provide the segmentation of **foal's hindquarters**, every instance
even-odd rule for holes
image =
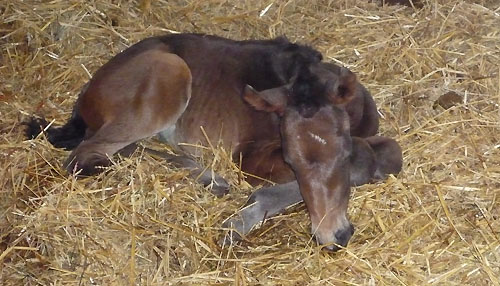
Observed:
[[[111,163],[108,157],[124,147],[139,140],[153,135],[173,125],[185,109],[191,96],[191,84],[192,80],[190,70],[184,60],[177,55],[160,50],[150,49],[134,56],[122,60],[118,59],[110,62],[99,69],[84,92],[78,99],[76,109],[87,125],[85,138],[71,154],[65,164],[68,171],[81,170],[80,175],[88,175],[98,172],[99,166],[107,166]]]

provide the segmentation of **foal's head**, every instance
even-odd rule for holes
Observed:
[[[319,243],[326,244],[329,250],[338,250],[338,245],[346,246],[353,232],[353,227],[347,218],[347,208],[350,191],[349,174],[349,158],[351,151],[351,140],[349,128],[349,118],[343,107],[352,98],[356,83],[356,76],[345,68],[337,75],[332,73],[327,77],[315,73],[314,68],[308,67],[301,70],[291,84],[284,86],[258,92],[247,86],[244,97],[246,101],[259,110],[274,112],[281,116],[281,133],[284,159],[293,169],[299,184],[300,190],[309,212],[312,224],[312,231]]]

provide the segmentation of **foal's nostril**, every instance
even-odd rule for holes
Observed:
[[[335,234],[335,237],[337,241],[337,245],[338,244],[344,247],[348,245],[347,244],[349,240],[352,236],[354,232],[354,229],[353,225],[349,223],[349,226],[343,229],[338,230]]]
[[[341,249],[338,245],[343,246],[341,247],[346,247],[350,238],[351,238],[354,232],[354,228],[352,224],[348,223],[350,224],[345,228],[338,230],[335,234],[336,244],[329,245],[324,248],[326,250],[330,251],[335,252]]]

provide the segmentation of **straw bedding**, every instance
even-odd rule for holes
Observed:
[[[500,285],[500,7],[498,0],[419,0],[421,7],[389,6],[370,0],[328,1],[231,1],[221,0],[199,1],[127,1],[115,0],[69,1],[3,0],[0,6],[0,235],[0,285],[15,285]],[[221,247],[216,243],[223,235],[222,222],[244,204],[252,189],[242,178],[236,164],[229,161],[228,151],[216,146],[206,149],[201,161],[212,166],[232,183],[231,194],[218,199],[206,189],[186,177],[186,171],[175,169],[159,159],[138,152],[130,158],[119,160],[107,173],[92,178],[77,180],[67,175],[60,167],[68,152],[52,148],[42,136],[34,140],[24,140],[22,122],[32,114],[44,116],[58,126],[68,118],[79,90],[93,72],[113,55],[145,37],[173,32],[203,32],[236,39],[269,38],[285,34],[292,40],[313,45],[325,55],[326,60],[344,65],[355,71],[376,99],[381,117],[381,134],[396,138],[404,150],[404,169],[402,173],[383,182],[352,188],[349,215],[357,230],[346,250],[331,254],[320,250],[309,233],[310,223],[304,205],[298,205],[279,217],[268,220],[239,244]],[[150,138],[144,144],[162,148]]]

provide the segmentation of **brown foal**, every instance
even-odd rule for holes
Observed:
[[[182,156],[163,155],[180,167],[189,167],[207,185],[211,179],[193,159],[186,155],[195,151],[178,143],[205,143],[205,133],[212,142],[221,141],[223,145],[232,149],[234,158],[243,157],[243,171],[274,181],[281,184],[258,190],[249,200],[251,206],[244,209],[239,216],[226,222],[243,236],[267,213],[268,217],[303,199],[311,216],[312,230],[319,242],[334,250],[346,245],[354,230],[346,215],[351,184],[358,185],[399,172],[401,165],[401,150],[394,140],[382,137],[372,137],[378,130],[378,119],[374,102],[364,87],[358,83],[354,74],[347,69],[321,62],[321,54],[310,47],[292,43],[285,39],[237,41],[211,36],[192,34],[179,34],[149,38],[134,45],[117,55],[99,69],[79,95],[71,118],[63,127],[47,129],[47,138],[55,146],[73,150],[65,164],[69,172],[78,171],[78,175],[90,175],[101,171],[101,167],[110,165],[109,156],[141,139],[155,135],[178,150]],[[219,176],[213,191],[220,196],[227,191],[229,185]],[[29,135],[37,134],[44,122],[39,119],[29,122]]]

